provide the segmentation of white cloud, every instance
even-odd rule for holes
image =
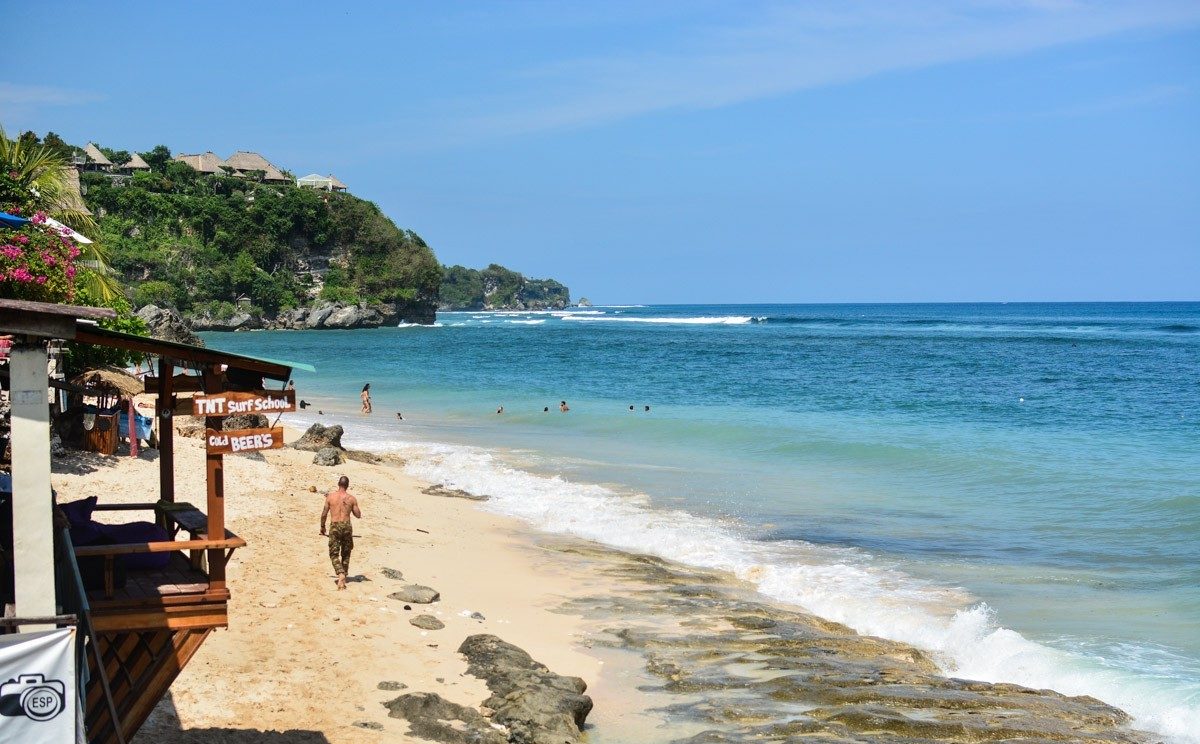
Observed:
[[[825,86],[841,84],[881,74],[978,59],[1011,56],[1128,32],[1185,28],[1200,23],[1200,3],[1189,0],[983,0],[882,2],[821,0],[802,4],[769,6],[734,26],[695,26],[670,35],[674,43],[662,46],[661,35],[649,34],[653,47],[620,49],[588,57],[557,60],[538,68],[512,71],[491,97],[449,102],[435,124],[439,139],[462,142],[492,137],[600,125],[661,111],[710,109]]]
[[[100,95],[88,92],[48,86],[26,85],[18,84],[0,80],[0,104],[26,107],[45,106],[75,105],[93,102],[102,99]]]

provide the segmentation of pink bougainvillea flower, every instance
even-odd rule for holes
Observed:
[[[32,216],[31,221],[36,224],[43,224],[46,219],[46,215],[43,211],[38,211]]]
[[[70,279],[74,279],[77,271],[76,267],[72,265],[68,265],[65,269],[66,276]]]
[[[15,240],[23,245],[27,245],[29,242],[28,236],[21,234],[15,235]]]

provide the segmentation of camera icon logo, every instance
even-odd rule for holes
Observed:
[[[52,679],[48,680],[41,674],[20,675],[0,685],[0,715],[13,717],[18,716],[25,716],[35,721],[47,721],[53,719],[65,709],[65,684],[61,681]]]

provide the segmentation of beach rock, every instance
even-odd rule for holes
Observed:
[[[364,305],[351,305],[337,309],[326,318],[323,327],[333,329],[377,328],[382,322],[382,314],[372,307]]]
[[[417,692],[403,695],[383,704],[389,711],[389,716],[408,721],[411,734],[416,737],[447,744],[506,744],[523,740],[512,739],[504,732],[495,728],[476,710],[449,701],[434,693]]]
[[[66,453],[66,449],[63,444],[61,436],[56,432],[52,432],[50,436],[50,453],[52,457],[60,457]]]
[[[192,330],[186,321],[174,310],[150,304],[142,307],[137,313],[138,317],[146,323],[150,336],[156,339],[199,346],[203,347],[204,343]]]
[[[303,325],[309,329],[317,329],[322,328],[325,321],[337,308],[332,304],[324,304],[311,309],[308,313]]]
[[[1148,744],[1162,740],[1131,729],[1128,715],[1096,699],[1018,686],[947,678],[925,653],[904,643],[857,634],[847,626],[798,611],[749,600],[725,578],[650,556],[627,554],[601,547],[570,543],[556,549],[580,555],[621,584],[616,591],[569,601],[566,607],[584,616],[611,618],[614,625],[592,644],[643,654],[647,671],[661,682],[644,690],[681,696],[668,709],[674,717],[699,723],[709,729],[681,741],[693,744],[721,744],[746,741],[845,744],[918,742],[954,744],[1001,742],[1116,744]]]
[[[409,623],[414,626],[426,630],[440,630],[445,628],[445,624],[432,615],[419,615],[410,619]]]
[[[389,598],[408,603],[419,604],[428,604],[440,600],[440,594],[435,590],[429,587],[421,585],[412,584],[404,587],[398,591],[389,595]]]
[[[199,331],[219,331],[228,332],[232,331],[260,329],[264,327],[263,319],[256,313],[243,312],[237,312],[227,318],[221,318],[213,316],[207,312],[190,318],[190,322],[193,329]]]
[[[579,741],[586,718],[593,706],[592,698],[583,694],[588,687],[581,678],[558,675],[533,659],[525,651],[490,634],[476,634],[465,639],[458,650],[468,661],[468,673],[485,681],[492,695],[482,704],[495,712],[491,719],[509,729],[510,741],[537,744],[561,744]]]
[[[229,430],[259,428],[267,428],[269,425],[269,419],[263,414],[238,414],[225,417],[222,422],[222,430]]]
[[[364,721],[359,721],[352,724],[353,726],[368,730],[380,731],[384,730],[384,726],[378,722]]]
[[[477,495],[458,489],[449,489],[441,485],[435,485],[422,489],[422,493],[429,495],[446,497],[461,498],[474,501],[486,501],[489,497],[485,495]]]
[[[377,684],[377,689],[385,691],[399,691],[407,688],[408,686],[402,682],[394,681],[382,681]]]
[[[344,450],[343,455],[346,459],[369,464],[379,464],[385,461],[382,457],[373,453],[359,450]]]
[[[186,416],[173,416],[172,422],[178,435],[191,438],[204,438],[206,431],[205,422],[203,417]]]
[[[344,430],[342,426],[336,425],[327,427],[320,424],[313,424],[300,439],[291,445],[294,449],[310,451],[318,451],[327,447],[331,447],[342,450],[341,440]]]
[[[321,466],[335,466],[343,463],[341,451],[332,447],[321,448],[314,456],[313,464]]]
[[[381,574],[387,578],[398,581],[403,581],[404,579],[402,572],[395,569],[385,567],[381,569]]]

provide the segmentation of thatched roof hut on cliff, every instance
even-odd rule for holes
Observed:
[[[262,181],[266,183],[290,183],[291,179],[283,174],[281,170],[259,153],[251,151],[237,151],[224,162],[236,171],[244,174],[257,171],[262,173]]]
[[[182,154],[175,156],[174,160],[185,163],[198,172],[204,174],[221,174],[233,169],[227,163],[213,152],[209,151],[202,154]]]

